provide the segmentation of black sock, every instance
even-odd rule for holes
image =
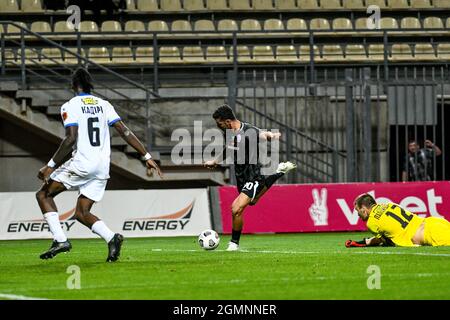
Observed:
[[[265,181],[266,186],[269,188],[280,178],[285,174],[281,172],[280,173],[276,173],[267,177]]]
[[[232,230],[232,235],[231,242],[233,242],[237,244],[239,244],[239,242],[241,234],[241,230],[237,231],[236,230]]]

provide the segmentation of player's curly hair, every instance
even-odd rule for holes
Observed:
[[[356,205],[359,209],[360,208],[363,206],[370,208],[374,205],[376,205],[376,201],[371,195],[366,193],[367,194],[363,194],[357,197],[355,201],[355,207]]]
[[[231,107],[225,104],[221,106],[214,112],[212,117],[215,119],[226,120],[236,120],[236,117]]]
[[[92,77],[91,76],[87,70],[83,68],[79,68],[73,73],[72,78],[72,86],[74,89],[78,88],[82,89],[84,93],[91,93],[91,89],[92,91],[94,89]]]

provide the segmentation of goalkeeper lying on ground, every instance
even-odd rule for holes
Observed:
[[[405,247],[418,246],[450,246],[450,222],[442,218],[432,217],[422,218],[402,208],[397,204],[392,203],[382,204],[377,204],[374,198],[368,194],[363,194],[355,199],[354,204],[360,218],[367,223],[367,227],[375,236],[371,238],[366,238],[360,241],[347,240],[345,244],[348,247],[355,247],[378,246],[382,245],[389,246],[401,246]]]

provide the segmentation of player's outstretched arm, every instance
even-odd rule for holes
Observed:
[[[378,246],[384,243],[382,238],[374,237],[371,238],[365,238],[359,241],[349,240],[348,239],[345,243],[345,245],[347,248],[352,247],[358,247],[377,246]]]
[[[161,170],[154,160],[152,160],[149,152],[148,152],[143,144],[125,124],[121,121],[117,121],[113,126],[122,138],[142,156],[142,160],[146,162],[146,165],[150,171],[155,170],[162,179],[163,175]]]
[[[52,158],[47,165],[40,169],[38,174],[38,178],[42,180],[46,183],[48,183],[49,178],[52,172],[59,166],[63,163],[65,159],[69,156],[73,149],[73,147],[77,140],[78,132],[78,126],[70,126],[66,128],[66,133],[65,137],[61,143],[59,147]]]

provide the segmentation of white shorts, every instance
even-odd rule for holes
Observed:
[[[108,179],[99,179],[95,177],[87,176],[84,177],[79,175],[70,169],[70,166],[63,165],[52,173],[50,177],[54,181],[62,183],[66,188],[68,190],[79,190],[79,193],[92,200],[98,203],[103,197],[107,183]]]

